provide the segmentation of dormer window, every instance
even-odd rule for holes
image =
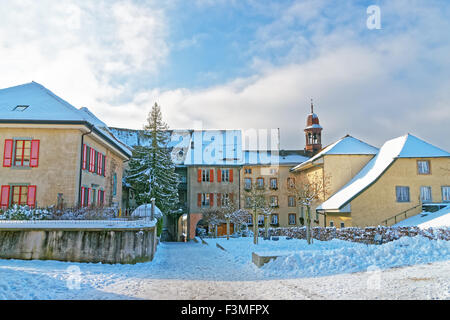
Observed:
[[[13,111],[17,111],[22,112],[26,110],[29,106],[27,105],[17,105],[13,110]]]

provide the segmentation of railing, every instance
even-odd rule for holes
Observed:
[[[415,206],[401,212],[400,213],[386,219],[381,222],[381,224],[386,224],[384,225],[388,226],[388,221],[394,219],[394,223],[392,224],[396,224],[396,223],[406,219],[407,217],[408,219],[407,213],[410,211],[422,206],[422,203],[419,203],[419,204]],[[399,218],[404,216],[404,218],[400,219]]]

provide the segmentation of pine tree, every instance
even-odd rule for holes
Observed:
[[[178,188],[179,178],[175,171],[175,166],[172,160],[168,144],[170,137],[167,124],[163,121],[160,107],[156,102],[147,118],[147,123],[144,127],[144,135],[150,138],[151,143],[150,146],[136,146],[129,164],[130,168],[128,175],[126,179],[132,186],[136,192],[136,200],[138,204],[150,203],[151,198],[155,198],[156,206],[166,215],[176,215],[178,212],[178,205],[179,201],[178,194]]]

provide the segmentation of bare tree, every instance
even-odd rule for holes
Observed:
[[[295,186],[295,191],[296,197],[298,201],[298,205],[306,207],[305,226],[306,224],[306,235],[308,244],[311,244],[311,207],[321,201],[324,201],[326,197],[330,183],[330,176],[319,175],[317,172],[309,176],[305,174],[298,176],[296,185]]]
[[[225,220],[227,227],[227,240],[229,240],[230,232],[230,225],[232,222],[234,226],[240,226],[247,222],[250,215],[247,211],[239,209],[237,205],[230,196],[222,198],[221,201],[223,203],[218,203],[219,209],[221,211],[221,215]]]
[[[268,205],[266,196],[267,192],[265,187],[260,186],[256,185],[252,185],[250,189],[245,191],[246,196],[248,200],[247,206],[252,215],[253,221],[254,244],[258,244],[258,235],[259,231],[258,229],[259,219],[259,215],[264,215],[265,212],[267,212]]]

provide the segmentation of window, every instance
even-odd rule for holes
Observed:
[[[277,179],[278,178],[271,178],[270,181],[270,185],[271,189],[276,189],[278,188]]]
[[[288,196],[288,206],[291,207],[295,207],[296,205],[295,197],[293,196]]]
[[[251,208],[251,197],[246,197],[245,200],[245,208]]]
[[[218,196],[220,200],[220,205],[223,207],[227,206],[227,204],[231,201],[231,197],[230,194],[226,193],[224,194],[218,194]]]
[[[221,181],[225,182],[229,182],[231,181],[230,174],[230,169],[224,169],[220,170],[221,172]]]
[[[14,166],[21,166],[19,167],[29,166],[30,162],[31,150],[31,140],[16,140],[15,143],[15,151],[14,162]]]
[[[430,161],[428,160],[418,160],[417,162],[418,174],[430,174]]]
[[[287,178],[287,180],[288,188],[291,189],[295,188],[295,179],[293,178]]]
[[[450,186],[442,186],[442,201],[445,202],[450,202]]]
[[[273,207],[278,207],[278,197],[276,196],[271,196],[270,199],[270,205]]]
[[[343,222],[341,222],[340,225],[341,228],[344,228],[345,227],[345,223]]]
[[[202,172],[202,181],[205,182],[209,182],[210,180],[210,170],[206,169],[203,169]]]
[[[244,168],[244,173],[247,174],[251,174],[252,173],[252,169],[250,168]]]
[[[260,178],[262,177],[258,178],[257,179],[256,184],[257,182],[257,188],[262,189],[264,188],[264,178]]]
[[[211,202],[210,195],[209,193],[202,193],[201,196],[201,207],[209,207],[211,206]]]
[[[291,214],[288,215],[288,221],[289,225],[295,225],[296,223],[296,214],[291,213]]]
[[[12,186],[12,194],[11,205],[15,205],[13,204],[20,205],[26,205],[27,203],[28,187],[26,186]]]
[[[258,218],[258,224],[260,225],[264,225],[264,216],[263,215],[259,215]]]
[[[96,206],[97,204],[97,191],[96,189],[92,189],[92,205]]]
[[[276,225],[278,224],[278,214],[272,214],[271,217],[271,224]]]
[[[251,188],[252,183],[252,179],[250,178],[245,178],[244,181],[244,186],[245,190],[250,190]]]
[[[421,202],[425,203],[426,202],[432,202],[432,191],[430,186],[421,186],[420,189],[420,196]]]
[[[334,227],[334,222],[332,221],[330,221],[330,227]]]
[[[409,202],[410,200],[409,186],[396,186],[396,196],[397,202]]]
[[[16,105],[18,106],[14,107],[13,111],[17,111],[22,112],[26,110],[29,106],[27,105]]]
[[[112,195],[115,196],[116,196],[117,192],[117,175],[115,172],[113,175],[113,186]]]
[[[11,185],[13,186],[5,185],[7,186],[2,186],[1,191],[1,207],[4,208],[8,207],[10,205],[28,205],[26,206],[34,207],[36,203],[36,186],[26,185]]]

